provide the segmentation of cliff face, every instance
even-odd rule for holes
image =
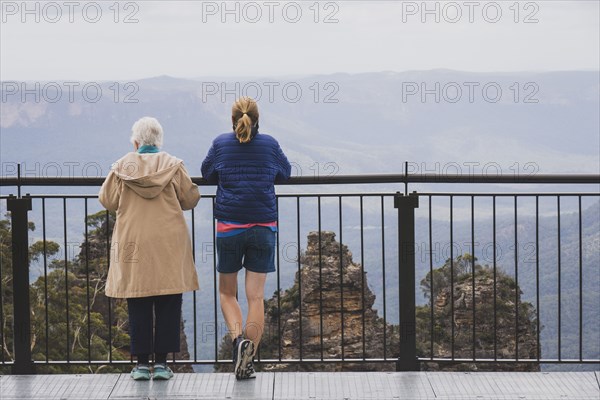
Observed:
[[[259,352],[261,359],[295,359],[321,359],[337,359],[384,358],[384,351],[390,363],[345,363],[257,364],[257,370],[316,371],[365,370],[395,370],[394,360],[399,354],[398,325],[387,324],[384,343],[384,321],[373,308],[375,296],[368,286],[367,277],[360,264],[355,263],[348,248],[335,241],[335,232],[323,231],[309,233],[307,248],[301,258],[301,267],[291,288],[275,294],[265,302],[265,330]],[[521,292],[512,278],[497,270],[496,279],[496,321],[494,325],[494,276],[491,268],[476,264],[473,291],[472,258],[468,255],[456,257],[450,268],[450,260],[426,276],[421,283],[422,291],[433,301],[433,337],[431,334],[431,309],[429,304],[416,307],[417,356],[429,357],[433,338],[433,357],[451,358],[454,341],[454,358],[471,358],[474,342],[476,358],[494,358],[494,339],[498,358],[515,358],[517,343],[519,358],[537,358],[535,311],[531,304],[520,301]],[[421,368],[427,370],[502,370],[521,371],[540,370],[536,364],[468,363],[449,363],[421,362]],[[230,340],[223,340],[219,358],[231,358]],[[516,301],[519,305],[518,335],[515,335],[515,319]],[[473,341],[473,292],[475,308],[475,338]],[[230,370],[228,365],[216,367],[218,371]],[[452,318],[452,303],[454,307],[454,318]]]
[[[433,357],[451,358],[452,354],[452,323],[454,327],[454,358],[473,358],[473,347],[476,358],[494,359],[494,347],[498,358],[516,358],[518,349],[518,357],[522,359],[535,359],[537,355],[537,331],[535,311],[531,303],[520,301],[521,293],[513,278],[500,271],[496,272],[496,284],[494,290],[494,273],[492,268],[480,265],[468,254],[456,258],[450,268],[450,260],[446,261],[445,265],[433,271]],[[449,364],[426,363],[424,367],[428,369],[455,370],[538,371],[540,366],[530,363],[507,364],[503,363],[466,363],[453,365]],[[431,312],[430,305],[417,307],[417,340],[418,352],[421,356],[430,357]],[[420,282],[425,295],[431,296],[430,273]],[[454,281],[450,283],[451,268],[454,274]],[[516,317],[518,303],[518,329]],[[475,321],[475,331],[473,331],[473,316]],[[454,311],[454,319],[452,319],[452,307]],[[475,274],[473,279],[473,261]],[[494,314],[494,302],[497,310]]]
[[[277,293],[266,302],[266,324],[271,327],[263,339],[261,346],[261,358],[277,358],[279,354],[277,327],[281,322],[281,350],[282,358],[320,359],[322,350],[322,357],[335,359],[348,358],[384,358],[384,348],[388,357],[398,357],[398,335],[391,324],[387,324],[386,343],[384,344],[384,321],[372,307],[376,297],[368,287],[367,278],[360,265],[353,261],[352,254],[345,245],[341,246],[335,239],[335,232],[322,231],[320,237],[318,232],[311,232],[308,236],[307,249],[302,257],[300,273],[296,273],[294,286],[282,293],[280,298],[281,310],[279,311]],[[287,370],[316,370],[325,371],[352,370],[390,370],[392,366],[382,364],[328,363],[324,364],[284,365],[270,366],[266,369]]]

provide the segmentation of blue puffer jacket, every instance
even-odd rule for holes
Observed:
[[[291,176],[291,166],[277,141],[269,135],[257,133],[249,143],[240,143],[233,132],[219,135],[214,141],[201,167],[203,177],[212,183],[218,183],[214,217],[221,220],[249,223],[260,222],[269,222],[277,220],[277,207],[274,186],[274,182],[286,180]]]

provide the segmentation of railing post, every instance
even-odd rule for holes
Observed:
[[[419,363],[416,354],[416,329],[415,306],[415,234],[414,211],[418,206],[418,194],[414,192],[407,196],[397,191],[394,200],[394,207],[398,209],[398,237],[399,259],[399,309],[400,331],[400,355],[396,365],[396,371],[419,371]]]
[[[7,209],[11,214],[12,244],[13,299],[13,328],[14,362],[12,369],[12,374],[35,374],[35,368],[31,354],[30,296],[29,277],[29,250],[28,227],[28,213],[32,208],[31,198],[27,196],[23,198],[11,196],[7,200]]]

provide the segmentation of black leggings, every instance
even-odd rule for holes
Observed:
[[[131,342],[131,354],[137,356],[154,354],[163,354],[180,351],[180,326],[182,302],[182,294],[175,294],[137,298],[128,298],[129,330]]]

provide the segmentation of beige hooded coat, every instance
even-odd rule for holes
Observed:
[[[112,238],[110,263],[105,292],[108,297],[123,298],[131,298],[182,293],[199,289],[198,279],[193,259],[190,238],[182,210],[188,210],[195,207],[200,197],[197,185],[192,182],[181,160],[174,157],[165,152],[139,154],[135,152],[130,152],[114,164],[100,190],[99,201],[107,210],[116,211],[116,220]]]

